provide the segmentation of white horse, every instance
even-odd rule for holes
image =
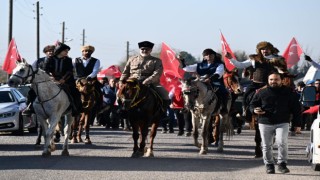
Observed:
[[[194,145],[201,149],[200,150],[199,154],[207,154],[208,148],[208,139],[210,122],[210,118],[215,114],[219,114],[221,120],[219,129],[220,129],[219,133],[218,152],[223,152],[223,132],[229,132],[226,134],[231,135],[232,128],[231,121],[229,117],[229,113],[231,104],[231,98],[228,102],[227,109],[228,112],[220,112],[221,108],[215,108],[218,104],[218,98],[215,93],[216,89],[208,88],[208,86],[202,82],[198,78],[193,80],[190,79],[181,81],[184,100],[185,102],[185,108],[191,111],[192,116],[193,130]],[[202,143],[199,143],[198,138],[199,134],[198,129],[201,123],[202,125]],[[217,109],[219,111],[214,112]]]
[[[54,131],[62,115],[67,115],[67,123],[64,129],[65,139],[61,156],[69,156],[68,147],[68,136],[70,133],[71,125],[74,119],[71,115],[71,110],[67,110],[70,104],[68,97],[64,90],[55,83],[46,72],[40,69],[35,69],[24,60],[20,62],[17,61],[17,65],[8,81],[8,85],[11,86],[16,87],[29,81],[31,82],[31,86],[37,94],[37,97],[33,105],[35,111],[39,122],[43,129],[45,142],[43,151],[42,156],[45,157],[50,156],[52,152],[56,149],[54,144],[53,137]]]

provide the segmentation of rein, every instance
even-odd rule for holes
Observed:
[[[33,79],[34,81],[35,75],[35,73],[38,71],[34,71],[32,66],[30,65],[28,65],[29,68],[28,69],[27,76],[25,77],[20,76],[16,74],[11,75],[13,76],[21,79],[23,83],[21,84],[25,84],[28,78],[31,77],[32,77],[30,81],[32,84]],[[30,71],[31,69],[31,73],[30,75]]]

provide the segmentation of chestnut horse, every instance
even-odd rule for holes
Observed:
[[[162,101],[159,95],[151,88],[147,86],[141,84],[136,78],[130,78],[122,83],[117,93],[117,97],[122,105],[122,111],[125,111],[127,114],[132,127],[134,144],[133,152],[131,157],[136,158],[144,156],[147,157],[153,157],[153,145],[160,119],[165,112],[165,108],[162,107],[163,105]],[[148,132],[149,125],[151,125],[150,138],[149,148],[146,148],[146,139]],[[140,137],[140,144],[138,144],[139,135]]]

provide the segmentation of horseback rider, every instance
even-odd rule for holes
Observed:
[[[85,78],[89,80],[94,82],[95,92],[97,93],[98,97],[96,97],[96,102],[95,106],[92,110],[91,114],[93,114],[90,118],[90,123],[92,126],[97,113],[97,111],[102,105],[102,95],[101,88],[104,86],[97,80],[97,75],[99,71],[100,65],[100,60],[91,56],[94,53],[95,49],[92,45],[86,45],[81,47],[82,57],[75,58],[75,60],[74,64],[76,75],[76,79],[83,78]]]
[[[217,87],[216,95],[217,95],[219,103],[220,103],[222,107],[221,111],[227,111],[227,103],[230,98],[230,94],[228,90],[225,87],[224,82],[223,84],[224,65],[217,53],[213,50],[208,48],[204,50],[202,54],[203,56],[203,61],[199,63],[191,65],[186,66],[184,61],[181,61],[183,68],[186,72],[197,72],[200,76],[204,77],[204,82],[212,85],[212,87]]]
[[[69,56],[68,58],[68,53],[71,48],[65,44],[61,43],[58,43],[55,47],[54,52],[54,56],[50,58],[47,59],[44,66],[44,70],[50,75],[52,76],[54,81],[61,85],[61,86],[66,92],[69,98],[72,110],[72,114],[73,116],[77,116],[82,110],[81,100],[80,93],[76,87],[75,80],[73,74],[73,67],[72,60]]]
[[[152,87],[159,95],[162,98],[163,102],[164,109],[168,109],[167,108],[171,102],[169,98],[168,93],[164,88],[164,87],[160,85],[160,78],[163,71],[163,68],[161,59],[151,56],[152,48],[153,50],[154,43],[147,41],[143,41],[138,43],[139,48],[140,50],[140,54],[129,58],[126,64],[123,72],[120,78],[120,87],[123,82],[129,78],[137,78],[144,85],[152,85],[149,87]]]
[[[271,43],[266,41],[262,41],[257,44],[256,49],[256,54],[250,55],[248,60],[240,62],[232,58],[230,52],[225,55],[236,68],[242,69],[250,67],[254,68],[253,69],[253,73],[252,80],[251,84],[247,87],[245,92],[243,96],[243,111],[245,117],[246,115],[246,111],[248,106],[247,101],[248,96],[253,92],[262,87],[267,85],[268,76],[271,72],[275,71],[281,73],[288,73],[286,61],[283,57],[278,55],[278,49],[274,47]]]
[[[37,70],[38,68],[43,69],[44,69],[44,64],[47,59],[52,57],[55,47],[54,45],[48,45],[44,47],[43,52],[46,56],[38,59],[35,61],[34,62],[32,65],[33,70]],[[26,109],[22,112],[22,115],[30,117],[31,115],[35,113],[33,106],[33,103],[37,96],[35,92],[31,87],[27,95],[27,100],[26,104],[28,105]]]

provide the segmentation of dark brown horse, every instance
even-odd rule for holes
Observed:
[[[128,118],[132,126],[134,144],[133,153],[131,157],[143,157],[141,156],[149,157],[153,157],[153,145],[160,119],[163,113],[165,113],[164,109],[162,106],[161,100],[158,94],[151,88],[147,86],[143,85],[136,79],[131,78],[126,81],[119,87],[119,91],[117,93],[117,97],[121,102],[122,106],[122,110],[128,114]],[[148,134],[148,129],[151,124],[150,139],[149,148],[146,148],[146,138]],[[139,135],[140,137],[140,144],[138,144]]]
[[[92,143],[90,139],[89,132],[90,124],[89,120],[91,115],[92,109],[93,108],[95,104],[95,100],[97,96],[96,92],[95,94],[94,82],[88,80],[84,78],[81,79],[78,79],[76,82],[77,89],[78,89],[81,95],[82,108],[83,112],[81,113],[79,118],[75,121],[73,125],[72,138],[71,142],[73,143],[82,142],[81,135],[81,134],[84,128],[85,132],[85,141],[84,139],[85,144],[90,144]]]

